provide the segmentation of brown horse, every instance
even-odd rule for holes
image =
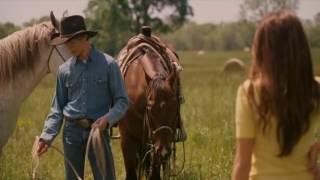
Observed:
[[[161,168],[166,169],[166,165],[170,159],[172,148],[172,144],[176,134],[175,132],[180,120],[180,82],[179,75],[176,71],[177,60],[178,58],[160,39],[155,36],[149,37],[141,34],[130,39],[126,47],[119,54],[118,62],[122,71],[126,87],[130,101],[130,105],[126,114],[119,124],[119,128],[121,137],[121,145],[124,158],[127,180],[133,180],[141,178],[143,171],[148,179],[161,179]]]

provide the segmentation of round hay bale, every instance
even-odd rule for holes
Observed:
[[[243,50],[245,52],[250,52],[250,47],[244,47]]]
[[[239,59],[235,58],[232,58],[230,59],[224,63],[223,70],[225,72],[244,72],[246,68],[246,67],[243,61]]]
[[[201,50],[200,49],[197,53],[197,55],[201,56],[205,54],[205,51]]]

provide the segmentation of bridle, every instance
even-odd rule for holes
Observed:
[[[63,56],[59,50],[56,45],[52,45],[52,47],[48,56],[47,60],[48,64],[47,62],[48,72],[46,73],[50,73],[51,72],[50,65],[51,56],[52,56],[54,50],[56,50],[60,57],[63,61],[64,62],[66,62],[66,60]]]
[[[149,102],[150,93],[152,89],[151,82],[159,79],[164,80],[165,78],[166,77],[159,75],[154,76],[151,81],[149,81],[147,90],[146,95],[147,99],[147,103],[144,115],[143,128],[143,129],[142,133],[144,138],[142,138],[142,146],[148,146],[146,147],[141,148],[140,153],[142,157],[140,164],[139,173],[139,177],[141,177],[142,172],[141,168],[145,161],[147,156],[154,153],[155,151],[155,147],[154,138],[156,134],[160,132],[167,131],[169,132],[172,139],[173,157],[174,158],[173,162],[175,163],[176,156],[176,152],[175,137],[176,136],[175,129],[169,126],[170,125],[165,125],[158,127],[154,130],[151,126],[152,120],[153,120],[151,112],[152,108],[153,105]],[[174,99],[177,99],[177,103],[178,103],[176,111],[176,119],[172,122],[174,123],[178,123],[176,122],[181,121],[180,112],[180,107],[182,102],[183,104],[183,98],[178,90]],[[170,174],[170,176],[175,176],[178,174]],[[179,175],[182,172],[183,168],[179,171]],[[144,148],[147,148],[147,152],[144,152]],[[179,90],[179,88],[180,84],[179,83],[175,85],[177,85]],[[152,166],[148,167],[152,169]]]
[[[50,60],[54,50],[56,50],[60,57],[63,61],[64,62],[68,61],[63,57],[63,56],[59,50],[56,45],[50,45],[52,46],[49,53],[47,60],[46,59],[48,69],[47,73],[50,73],[51,72],[50,65]],[[55,30],[53,29],[49,34],[49,39],[51,39],[51,36],[54,34]],[[44,27],[47,27],[45,28],[49,29],[48,25],[44,24],[43,23]]]
[[[144,120],[144,129],[147,129],[148,133],[148,139],[151,143],[152,141],[154,136],[158,133],[162,131],[167,131],[169,132],[171,137],[174,138],[174,132],[173,128],[167,125],[163,125],[153,130],[151,126],[152,120],[151,112],[152,108],[152,106],[149,102],[148,104],[148,100],[147,98],[147,103],[145,111]],[[159,75],[157,75],[150,81],[153,81],[159,79],[164,79],[164,77]],[[150,93],[152,87],[150,85],[151,83],[149,82],[147,93],[147,97],[149,97],[149,93]],[[177,110],[177,119],[179,115],[178,113],[180,113]],[[177,102],[178,104],[178,109],[180,108],[179,106],[179,102]]]
[[[154,136],[161,131],[163,131],[165,130],[169,132],[171,137],[173,137],[174,133],[173,134],[173,129],[169,126],[164,125],[159,127],[154,130],[152,129],[151,125],[152,121],[151,114],[151,107],[149,106],[147,106],[145,112],[144,120],[145,128],[143,129],[146,129],[148,134],[148,139],[149,143],[152,143],[153,139]]]

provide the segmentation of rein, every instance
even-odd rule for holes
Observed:
[[[56,50],[58,54],[63,61],[64,62],[66,62],[66,60],[61,53],[58,48],[54,45],[54,47],[53,45],[48,56],[47,60],[48,64],[47,62],[48,72],[46,73],[50,73],[51,72],[50,65],[51,56],[52,56],[54,50]]]
[[[151,125],[150,125],[152,121],[151,116],[151,111],[152,107],[148,102],[146,107],[144,119],[146,125],[147,125],[146,127],[148,131],[148,140],[151,142],[154,135],[155,135],[159,132],[165,130],[169,131],[172,136],[174,135],[173,130],[170,126],[161,126],[157,128],[154,130],[152,130]],[[149,97],[150,92],[152,89],[151,82],[149,82],[147,92],[145,93],[147,93],[146,97]],[[160,79],[164,79],[163,76],[159,75],[157,75],[150,81],[154,81]],[[146,100],[148,101],[148,99]]]

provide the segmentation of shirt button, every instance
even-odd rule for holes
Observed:
[[[87,103],[83,102],[82,104],[85,105]]]

